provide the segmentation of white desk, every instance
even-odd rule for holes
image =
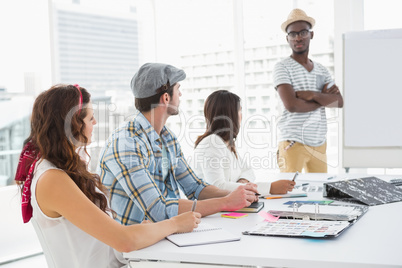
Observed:
[[[133,260],[154,260],[190,262],[212,264],[241,265],[280,267],[307,267],[311,268],[318,267],[322,268],[341,267],[402,267],[401,243],[402,239],[402,202],[370,207],[369,211],[357,222],[336,238],[330,239],[317,239],[251,236],[243,235],[240,241],[179,248],[165,239],[154,245],[144,249],[124,254],[126,258]],[[258,214],[250,213],[248,217],[237,219],[222,218],[219,213],[203,218],[203,221],[226,229],[238,234],[263,220]],[[315,193],[309,192],[309,197],[303,198],[265,200],[264,210],[272,209],[286,201],[307,199],[312,200],[322,199],[322,193]],[[296,181],[300,183],[308,181],[312,184],[323,184],[320,179],[328,177],[328,174],[301,174]],[[284,177],[292,175],[283,174]],[[376,176],[382,178],[385,176]]]

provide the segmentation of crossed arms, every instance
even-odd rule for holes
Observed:
[[[339,88],[335,85],[334,85],[328,89],[326,84],[321,92],[313,91],[294,91],[293,86],[289,84],[282,84],[277,87],[277,91],[284,104],[285,108],[290,112],[308,112],[316,110],[320,107],[339,108],[343,108],[343,99],[339,91]]]

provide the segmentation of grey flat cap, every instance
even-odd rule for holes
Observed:
[[[185,79],[186,75],[184,71],[173,66],[165,64],[157,63],[147,63],[142,65],[135,75],[133,77],[131,81],[131,88],[135,97],[138,98],[145,98],[153,96],[157,94],[157,89],[164,85],[169,81],[170,85],[174,84]]]

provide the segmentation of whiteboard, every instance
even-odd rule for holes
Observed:
[[[367,31],[345,33],[343,37],[344,47],[344,91],[343,132],[343,167],[402,167],[402,55],[402,29]]]

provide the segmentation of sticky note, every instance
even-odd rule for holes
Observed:
[[[223,214],[220,216],[228,218],[233,218],[235,219],[245,217],[249,215],[245,213],[239,213],[233,212],[231,213]]]
[[[276,222],[279,218],[279,216],[274,216],[271,214],[265,211],[261,211],[257,214],[260,216],[264,218],[266,222],[267,221],[272,222]]]

